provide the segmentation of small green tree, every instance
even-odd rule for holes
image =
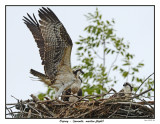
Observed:
[[[99,12],[97,8],[96,10],[93,14],[89,13],[85,16],[90,23],[84,30],[87,34],[85,37],[81,36],[80,37],[79,41],[75,43],[80,47],[78,47],[77,52],[78,60],[82,62],[79,66],[75,66],[74,68],[82,68],[85,73],[83,76],[83,93],[92,94],[94,93],[99,94],[103,92],[106,92],[109,88],[114,86],[115,82],[116,84],[118,79],[117,77],[122,77],[127,81],[131,82],[135,81],[140,83],[144,82],[142,78],[136,76],[136,75],[139,71],[139,69],[143,67],[145,63],[141,62],[137,63],[137,65],[132,64],[132,60],[133,60],[135,56],[127,51],[130,47],[129,42],[124,42],[124,38],[120,38],[116,36],[114,26],[115,22],[113,18],[110,22],[109,20],[103,21],[102,16]],[[153,86],[153,81],[154,80],[150,79],[149,87]],[[122,64],[116,64],[117,61]],[[111,73],[117,75],[115,76],[111,75]],[[137,89],[135,86],[134,90],[136,91]],[[142,87],[141,92],[144,91]]]

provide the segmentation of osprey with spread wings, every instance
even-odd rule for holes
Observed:
[[[48,8],[41,7],[43,8],[38,11],[39,12],[39,16],[40,18],[39,22],[38,22],[33,13],[33,18],[28,14],[27,14],[29,18],[25,17],[23,18],[24,22],[30,30],[36,42],[39,49],[40,56],[42,61],[42,65],[44,65],[44,68],[45,74],[43,74],[39,72],[32,69],[31,68],[30,73],[37,77],[43,82],[51,87],[56,89],[55,99],[59,99],[58,98],[63,91],[69,89],[71,86],[71,92],[75,88],[77,92],[80,88],[79,76],[82,72],[83,73],[81,69],[78,69],[77,73],[73,73],[72,69],[71,68],[71,64],[70,59],[72,47],[73,44],[71,39],[63,25],[59,20],[55,14],[54,15],[53,11]]]

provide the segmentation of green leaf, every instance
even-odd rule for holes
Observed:
[[[115,51],[116,50],[112,50],[112,55]]]
[[[111,38],[111,40],[116,41],[116,39],[115,38]]]
[[[99,47],[100,42],[97,42],[96,48],[97,47]]]
[[[106,52],[108,48],[106,48],[105,47],[104,52]]]
[[[149,91],[148,93],[148,97],[152,96],[151,95]]]
[[[39,94],[38,95],[39,100],[44,100],[45,94],[41,93]]]
[[[137,82],[140,82],[140,79],[138,77],[136,78]]]
[[[49,87],[48,88],[48,89],[46,93],[47,94],[49,94],[50,93],[52,89]]]
[[[138,90],[138,87],[134,87],[133,90],[136,91]]]
[[[140,63],[136,66],[139,68],[143,67],[145,65],[142,63]]]
[[[99,87],[96,91],[98,91],[95,93],[100,94],[101,89],[100,91]]]
[[[133,75],[132,79],[132,83],[134,81],[135,77]]]
[[[110,48],[107,52],[107,55],[111,50]]]
[[[124,55],[122,51],[121,52],[122,57]]]
[[[113,25],[115,22],[113,18],[112,21]]]
[[[98,27],[100,24],[99,20],[96,20]]]
[[[102,15],[100,15],[99,17],[101,20],[102,16]]]
[[[79,47],[78,50],[82,50],[83,48],[84,47]]]
[[[139,63],[139,65],[144,66],[144,64],[143,63]]]
[[[112,34],[113,33],[113,29],[109,29],[108,31],[108,35]]]
[[[97,28],[95,27],[93,27],[92,33],[96,34],[95,33]]]
[[[128,72],[123,72],[123,76],[125,79],[128,75]]]
[[[140,90],[140,94],[143,90],[143,89],[142,87]]]
[[[98,28],[96,35],[97,36],[102,32],[101,28]]]
[[[112,69],[114,70],[117,70],[118,66],[116,66]]]
[[[123,53],[124,52],[127,50],[123,49]]]
[[[107,24],[111,24],[110,23],[107,19],[106,22]]]
[[[85,31],[89,28],[87,27],[83,30]]]
[[[134,72],[138,72],[140,71],[136,68],[132,68],[132,69]]]
[[[96,44],[94,43],[92,45],[94,48]]]
[[[123,66],[127,66],[131,64],[128,62],[124,64],[123,65]]]
[[[77,44],[82,44],[79,42],[74,42]]]
[[[120,67],[120,72],[123,73],[125,71],[121,68]]]

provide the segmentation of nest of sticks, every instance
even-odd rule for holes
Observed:
[[[17,99],[17,103],[6,104],[6,117],[13,118],[65,118],[84,118],[82,119],[89,118],[103,118],[105,119],[110,118],[114,119],[115,118],[132,118],[137,119],[141,118],[146,119],[154,119],[155,116],[154,101],[147,101],[141,98],[140,100],[139,96],[141,96],[145,93],[149,92],[152,89],[150,89],[143,92],[142,93],[126,99],[122,98],[116,98],[106,97],[109,93],[98,95],[89,95],[81,97],[80,96],[78,101],[74,103],[68,102],[70,101],[51,100],[47,98],[45,99],[47,100],[40,101],[36,96],[32,95],[31,94],[32,99],[23,101]],[[135,100],[133,99],[138,99],[139,101],[138,102],[134,102]],[[68,95],[70,96],[68,97],[72,96],[74,95]],[[103,97],[105,96],[106,98]]]

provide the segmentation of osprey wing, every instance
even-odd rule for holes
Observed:
[[[44,62],[44,40],[42,36],[38,21],[37,20],[34,15],[33,13],[33,19],[27,12],[28,18],[24,16],[24,22],[30,30],[36,42],[39,49],[40,56],[42,61],[42,65]]]
[[[48,8],[47,9],[42,7],[43,8],[38,11],[39,12],[40,20],[40,28],[44,42],[44,67],[45,73],[51,80],[55,78],[57,72],[61,69],[61,65],[66,65],[70,67],[71,67],[70,60],[71,51],[72,47],[72,41],[63,25],[59,20],[55,14]]]

